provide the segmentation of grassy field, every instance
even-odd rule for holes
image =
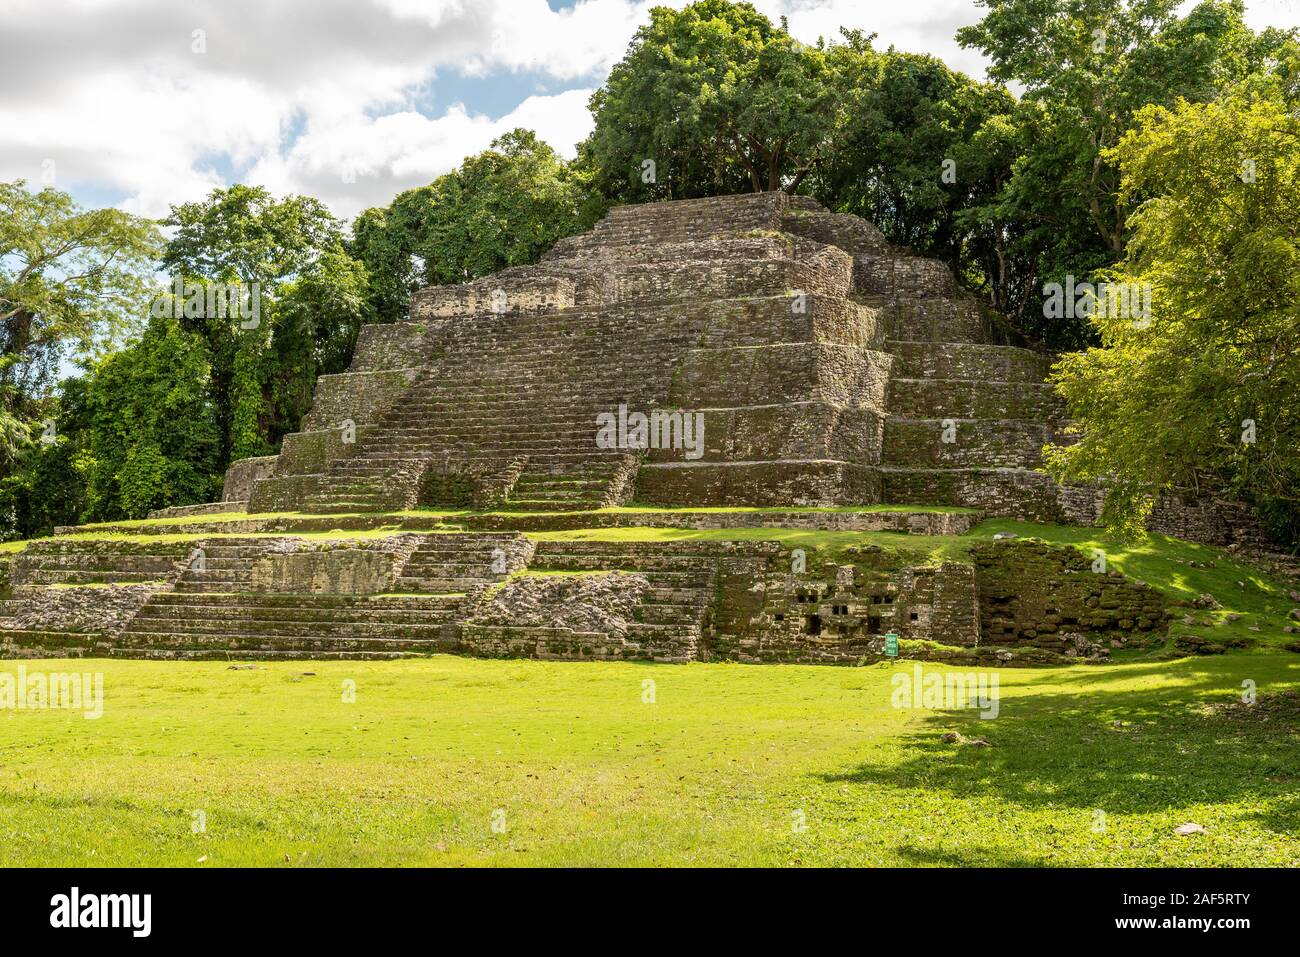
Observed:
[[[976,712],[893,708],[891,677],[911,664],[849,668],[701,664],[684,666],[493,661],[441,657],[389,663],[297,662],[234,671],[224,663],[84,661],[24,662],[28,671],[79,669],[104,673],[105,714],[95,721],[67,711],[0,711],[0,864],[7,865],[940,865],[1300,865],[1300,656],[1235,654],[1221,657],[1046,670],[1002,670],[999,717],[982,721]],[[942,741],[946,731],[988,738],[990,748]],[[1243,680],[1255,681],[1260,699],[1252,708],[1239,703]],[[1188,821],[1209,829],[1186,838],[1173,831]],[[344,682],[355,682],[355,702],[344,702]],[[654,703],[643,703],[647,680],[654,683]],[[196,811],[202,811],[207,829],[195,834]]]

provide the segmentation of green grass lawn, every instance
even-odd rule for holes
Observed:
[[[291,662],[231,671],[225,663],[85,661],[24,662],[26,669],[103,671],[105,714],[97,721],[64,711],[0,711],[0,865],[762,865],[1300,865],[1300,655],[1240,655],[1043,670],[1002,670],[1000,714],[893,709],[891,678],[912,664],[850,668],[700,664],[675,666],[477,660],[445,657],[387,663]],[[942,742],[949,730],[988,738],[991,748]],[[1248,678],[1261,696],[1253,708],[1236,703]],[[1180,838],[1173,829],[1190,821],[1208,832]],[[206,833],[192,833],[195,810],[206,814]],[[343,702],[344,681],[355,681],[356,703]],[[641,701],[646,680],[655,682],[655,704]]]

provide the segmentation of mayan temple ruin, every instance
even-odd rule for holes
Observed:
[[[277,456],[233,464],[219,504],[166,510],[139,524],[72,529],[4,557],[12,591],[1,610],[0,651],[9,656],[84,655],[211,658],[390,657],[434,652],[555,658],[855,662],[881,656],[885,634],[934,646],[913,653],[1035,662],[1105,654],[1105,647],[1161,631],[1171,614],[1158,591],[1114,573],[1098,574],[1081,553],[1027,541],[996,541],[917,558],[926,540],[952,541],[987,516],[1087,526],[1099,517],[1099,490],[1061,487],[1039,468],[1043,445],[1065,441],[1062,403],[1044,379],[1053,357],[1020,345],[940,264],[892,246],[867,222],[779,192],[617,207],[591,231],[562,241],[536,264],[415,295],[407,322],[363,327],[349,373],[320,377],[311,411]],[[1223,504],[1164,501],[1152,517],[1152,528],[1205,543],[1251,544],[1257,528]],[[885,533],[915,549],[882,547],[876,539],[823,555],[763,535],[764,529]],[[708,532],[694,537],[656,535],[662,529]]]

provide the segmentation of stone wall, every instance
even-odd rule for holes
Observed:
[[[380,594],[391,590],[404,562],[423,540],[423,535],[401,535],[374,540],[344,540],[316,543],[303,540],[289,540],[254,564],[251,571],[251,586],[254,591],[277,593],[349,595]]]
[[[1000,420],[1015,419],[1059,422],[1065,418],[1063,401],[1051,385],[1044,383],[1014,383],[979,380],[910,379],[895,376],[889,383],[887,407],[892,414],[911,417],[945,417]]]
[[[418,291],[412,298],[410,310],[411,319],[418,320],[459,317],[469,314],[551,311],[574,306],[574,282],[562,278],[515,279],[497,276],[460,285],[428,287]]]
[[[674,505],[688,500],[715,506],[829,506],[880,501],[880,475],[874,468],[835,461],[786,460],[766,462],[684,462],[648,463],[643,465],[637,477],[635,501],[653,505]]]
[[[251,494],[254,483],[259,480],[271,476],[277,464],[277,456],[264,456],[244,459],[232,463],[227,469],[224,482],[222,500],[227,502],[234,501],[247,501]]]
[[[1068,653],[1074,642],[1073,635],[1110,640],[1113,644],[1123,644],[1135,638],[1162,635],[1170,616],[1167,599],[1156,590],[1113,571],[1093,571],[1093,560],[1075,549],[1028,540],[1009,540],[976,545],[973,549],[980,604],[980,627],[983,641],[999,645],[1027,644]]]
[[[166,589],[159,585],[140,584],[52,588],[29,587],[20,589],[15,593],[16,607],[7,620],[0,620],[0,628],[30,631],[46,631],[110,637],[121,631],[147,601],[155,594]]]
[[[912,420],[894,416],[887,421],[884,431],[885,464],[915,468],[1031,468],[1038,464],[1043,446],[1063,438],[1060,430],[1045,422],[1026,420],[963,419],[955,418]]]
[[[350,421],[356,425],[371,423],[406,391],[420,374],[418,369],[393,369],[320,376],[317,380],[311,411],[303,418],[301,429],[307,431],[340,428],[343,422]]]
[[[785,557],[759,566],[752,562],[724,564],[721,583],[722,594],[709,647],[713,656],[755,662],[849,663],[882,654],[884,634],[892,632],[904,639],[934,641],[950,646],[973,646],[979,643],[979,620],[973,567],[957,562],[885,570],[853,565],[841,566],[829,574],[794,573]]]

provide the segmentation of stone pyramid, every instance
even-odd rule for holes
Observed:
[[[350,372],[321,378],[302,432],[287,437],[278,459],[258,461],[247,497],[249,511],[347,512],[432,506],[497,507],[514,511],[587,509],[633,502],[665,506],[743,506],[917,503],[975,506],[993,513],[1048,520],[1090,518],[1047,477],[1035,471],[1043,444],[1061,440],[1061,404],[1044,380],[1050,356],[992,341],[992,322],[943,265],[889,245],[875,228],[857,217],[831,214],[810,199],[767,193],[618,207],[590,232],[563,240],[535,266],[512,268],[471,283],[425,289],[414,297],[409,322],[364,327]],[[598,416],[621,407],[646,413],[658,410],[703,414],[705,447],[690,458],[680,449],[601,449],[596,442]]]
[[[435,653],[594,659],[858,662],[883,656],[887,632],[914,642],[909,654],[952,661],[1059,662],[1162,632],[1170,613],[1160,592],[1112,572],[1099,574],[1079,551],[1031,542],[972,542],[964,561],[875,544],[857,533],[960,536],[986,515],[1093,525],[1100,509],[1098,488],[1060,486],[1038,468],[1044,443],[1066,441],[1064,409],[1045,379],[1053,357],[1016,344],[943,265],[890,245],[871,224],[780,192],[618,207],[590,232],[561,241],[538,264],[416,294],[408,321],[363,327],[350,372],[319,379],[312,409],[278,455],[233,464],[221,503],[164,510],[144,524],[69,529],[0,559],[11,587],[0,600],[0,656],[89,655],[236,659],[302,657],[386,658]],[[1240,544],[1254,526],[1225,502],[1166,501],[1153,514],[1153,528],[1199,541]],[[799,555],[786,532],[847,532],[825,556]],[[656,534],[665,529],[710,530],[693,539]]]

